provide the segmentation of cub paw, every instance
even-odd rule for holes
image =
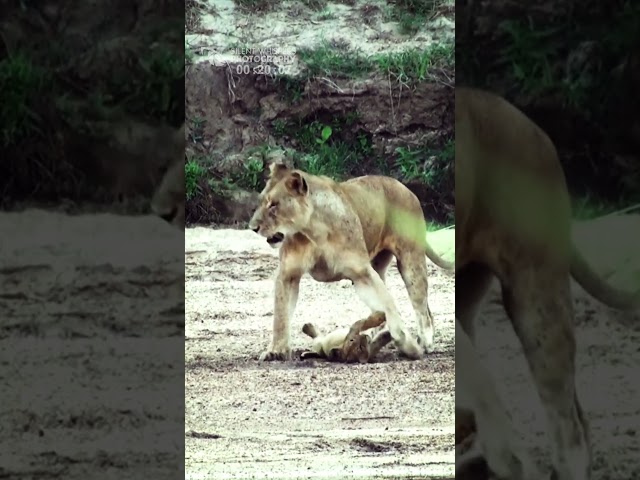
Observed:
[[[321,358],[321,357],[318,353],[311,351],[303,351],[300,355],[300,359],[303,360],[310,359],[314,359]]]
[[[259,358],[260,361],[287,361],[291,360],[292,353],[290,349],[279,351],[266,351],[261,354]]]

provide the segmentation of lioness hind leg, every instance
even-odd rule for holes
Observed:
[[[428,287],[426,258],[424,252],[413,248],[412,249],[399,252],[397,266],[406,288],[415,313],[418,324],[419,340],[424,350],[428,353],[433,352],[434,342],[434,326],[433,317],[429,308],[428,301]]]
[[[575,382],[575,344],[571,296],[568,271],[564,276],[544,265],[512,271],[511,277],[502,282],[504,304],[515,331],[521,342],[535,383],[548,418],[551,433],[554,473],[556,480],[578,480],[589,479],[591,456],[588,434],[588,427],[576,395]]]
[[[482,302],[490,286],[493,276],[491,270],[483,264],[477,263],[473,263],[465,266],[457,270],[455,275],[455,314],[460,324],[473,343],[475,335],[475,320],[482,305]]]
[[[362,300],[373,312],[380,311],[384,311],[386,318],[386,324],[395,343],[403,354],[412,359],[417,359],[421,358],[422,354],[421,348],[415,340],[406,329],[396,305],[384,283],[372,267],[369,264],[367,270],[358,275],[353,278],[355,288],[358,295]]]
[[[374,269],[379,275],[383,282],[385,282],[387,270],[393,258],[393,254],[388,250],[384,250],[379,253],[374,258],[371,262],[371,264]]]

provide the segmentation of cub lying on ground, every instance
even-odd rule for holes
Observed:
[[[340,328],[321,336],[313,324],[307,323],[303,326],[302,331],[313,339],[311,350],[301,353],[301,359],[316,358],[325,358],[330,361],[349,363],[369,363],[381,349],[392,340],[390,334],[387,330],[374,339],[371,330],[384,325],[386,318],[384,312],[375,312],[368,317],[355,322],[351,328]],[[348,336],[349,340],[345,341]]]
[[[441,268],[453,270],[453,263],[443,260],[431,248],[426,239],[427,227],[419,200],[406,186],[392,178],[381,176],[363,176],[339,183],[327,177],[314,175],[279,164],[270,164],[270,178],[260,196],[260,203],[249,223],[251,229],[262,236],[274,247],[280,245],[278,271],[275,284],[275,300],[272,342],[259,359],[267,361],[291,359],[290,336],[290,320],[295,310],[301,278],[306,272],[319,282],[333,282],[345,279],[351,280],[359,297],[373,311],[383,311],[387,317],[385,327],[401,352],[411,359],[420,359],[425,351],[432,352],[434,343],[434,324],[427,300],[427,256]],[[417,318],[420,346],[407,330],[396,305],[384,282],[385,273],[394,256]]]

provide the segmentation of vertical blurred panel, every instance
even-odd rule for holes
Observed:
[[[9,478],[181,478],[184,466],[184,232],[152,213],[151,200],[170,170],[184,171],[184,67],[184,3],[173,1],[70,1],[62,2],[4,2],[0,9],[0,282],[0,475]],[[184,181],[173,189],[174,199],[184,204]]]
[[[637,86],[640,10],[634,2],[488,2],[469,1],[456,3],[456,312],[465,353],[457,355],[457,426],[458,466],[474,468],[483,463],[508,472],[509,478],[520,478],[526,458],[543,473],[551,469],[558,479],[605,478],[632,478],[638,470],[635,424],[640,387],[637,325],[640,307],[640,259],[637,246],[640,236],[640,154]],[[459,371],[470,357],[482,359],[482,376],[490,387],[482,388]]]

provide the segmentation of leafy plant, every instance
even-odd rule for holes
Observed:
[[[558,48],[560,44],[555,37],[561,31],[559,26],[543,29],[537,28],[530,17],[526,22],[519,20],[506,20],[500,23],[499,28],[510,37],[501,52],[501,59],[511,65],[513,76],[528,94],[537,94],[559,86],[559,79],[555,78],[551,63],[558,53]]]
[[[320,137],[315,139],[316,143],[320,144],[321,145],[325,144],[331,135],[332,134],[332,130],[330,126],[324,126],[321,131],[321,135]]]
[[[244,171],[240,183],[252,190],[256,190],[262,178],[263,168],[263,162],[262,158],[250,157],[244,165]]]
[[[45,78],[43,71],[33,64],[29,57],[21,53],[17,53],[0,61],[0,90],[2,94],[2,101],[0,101],[0,124],[2,124],[2,142],[4,147],[20,138],[24,137],[39,130],[40,117],[31,106],[34,100],[39,97],[38,93],[44,84]]]
[[[185,165],[185,180],[186,194],[187,200],[190,200],[200,193],[199,181],[205,173],[205,169],[194,159],[189,159]]]

